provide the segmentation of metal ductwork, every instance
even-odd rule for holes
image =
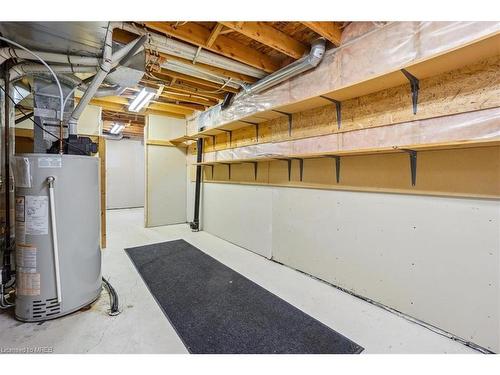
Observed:
[[[99,59],[96,57],[80,56],[61,54],[57,53],[47,52],[33,51],[48,63],[53,63],[68,64],[76,66],[80,65],[89,66],[95,66],[99,65]],[[0,48],[0,65],[5,61],[11,58],[15,58],[27,60],[36,60],[33,55],[21,49],[8,47],[3,47],[5,48]]]
[[[181,42],[136,26],[128,23],[121,23],[119,28],[137,35],[148,35],[149,39],[148,43],[151,49],[167,54],[183,58],[192,61],[196,59],[197,62],[228,70],[253,77],[261,78],[267,75],[264,71],[202,49],[199,52],[197,47]]]
[[[244,94],[255,94],[268,89],[280,83],[316,67],[322,61],[326,47],[326,40],[321,38],[314,41],[311,46],[309,54],[281,69],[267,76],[251,85],[243,88],[245,91],[235,97],[236,98]]]
[[[141,37],[133,41],[112,55],[112,36],[113,30],[116,24],[109,24],[104,43],[103,55],[99,69],[82,97],[73,111],[68,121],[69,133],[70,136],[77,134],[77,122],[83,111],[93,97],[108,74],[112,70],[113,66],[119,64],[121,61],[130,59],[142,46],[147,39]]]

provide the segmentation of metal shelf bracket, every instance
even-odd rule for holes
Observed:
[[[277,110],[272,110],[272,111],[280,114],[285,115],[288,117],[288,134],[290,137],[292,132],[293,118],[293,114],[291,113],[284,112]]]
[[[339,183],[340,183],[340,173],[341,157],[336,155],[325,155],[325,157],[335,159],[335,164],[336,182]]]
[[[417,166],[417,151],[413,150],[405,149],[400,149],[403,151],[408,153],[409,155],[410,164],[411,178],[411,182],[412,186],[416,186]]]
[[[320,97],[331,102],[335,104],[336,110],[337,125],[339,130],[341,129],[341,124],[342,120],[341,115],[341,102],[337,100],[324,96],[320,95]]]
[[[401,69],[401,71],[409,81],[410,83],[411,90],[412,96],[413,114],[415,115],[417,112],[418,99],[419,89],[419,79],[410,73],[405,69]]]

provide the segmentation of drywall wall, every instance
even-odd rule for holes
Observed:
[[[79,135],[89,135],[98,136],[102,134],[102,117],[101,119],[102,108],[94,105],[87,105],[79,118],[77,126],[77,130]]]
[[[499,305],[500,249],[500,201],[489,200],[393,194],[212,183],[204,183],[202,215],[204,230],[267,257],[270,249],[273,259],[391,307],[497,352],[500,348]]]
[[[223,184],[204,184],[202,208],[202,229],[222,238],[266,257],[271,258],[272,234],[271,218],[272,212],[272,189],[263,189],[258,186],[243,186],[235,189],[234,186]]]
[[[140,140],[123,139],[121,140],[106,140],[106,180],[107,184],[106,205],[108,209],[139,207],[144,207],[144,188],[145,184],[144,169],[144,143]]]
[[[186,200],[187,186],[186,149],[169,146],[167,141],[185,133],[185,120],[149,114],[146,118],[145,141],[146,194],[145,205],[145,226],[148,227],[181,223],[186,222],[186,214],[187,204]],[[161,145],[162,141],[166,145]]]

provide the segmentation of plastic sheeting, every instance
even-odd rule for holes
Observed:
[[[202,129],[207,129],[223,125],[268,110],[314,97],[382,75],[399,70],[412,64],[452,50],[500,32],[500,22],[393,22],[385,25],[368,25],[361,23],[358,27],[355,22],[349,26],[348,34],[355,36],[338,48],[327,51],[320,65],[316,68],[259,94],[241,96],[235,99],[231,106],[224,110],[218,105],[188,120],[188,134],[193,134]]]
[[[261,157],[285,156],[314,153],[343,151],[378,148],[401,147],[419,144],[429,144],[464,141],[471,141],[500,140],[500,108],[494,108],[485,110],[470,112],[448,116],[415,121],[353,131],[273,143],[264,143],[205,153],[203,162],[218,161],[225,161],[247,159],[253,159]],[[190,162],[195,162],[195,158],[191,155]]]

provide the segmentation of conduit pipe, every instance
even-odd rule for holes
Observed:
[[[172,39],[160,34],[148,31],[144,29],[128,23],[121,23],[118,28],[137,35],[148,35],[150,39],[148,43],[153,49],[163,53],[186,59],[192,61],[196,58],[197,62],[228,70],[253,77],[258,78],[265,77],[267,73],[262,70],[247,65],[202,49],[197,55],[198,49],[197,47],[181,42]]]

